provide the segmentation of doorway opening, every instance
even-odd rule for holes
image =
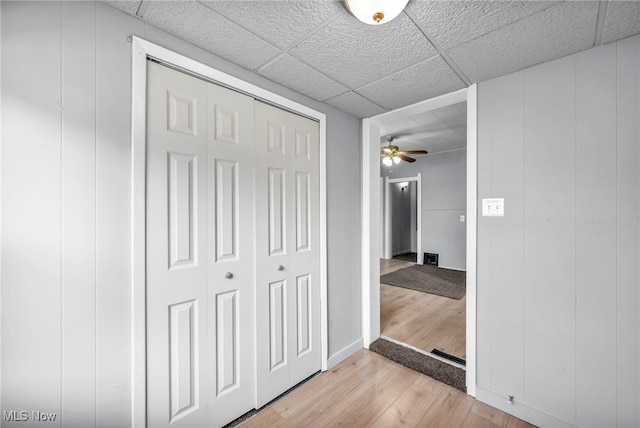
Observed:
[[[425,149],[423,147],[409,146],[410,141],[402,127],[409,128],[412,121],[423,125],[416,139],[427,139],[435,131],[429,129],[431,114],[439,109],[460,109],[463,104],[462,118],[466,123],[466,131],[463,139],[466,147],[446,147],[443,140],[430,151],[431,162],[428,169],[420,171],[409,169],[404,165],[393,165],[394,174],[388,180],[422,174],[423,191],[422,216],[421,251],[439,255],[439,265],[444,268],[466,271],[466,291],[464,301],[456,301],[461,317],[451,324],[462,345],[458,345],[458,353],[466,358],[466,389],[468,394],[475,396],[475,374],[476,248],[476,86],[419,103],[408,107],[363,120],[363,289],[363,332],[365,347],[383,335],[381,302],[388,296],[381,296],[385,291],[381,289],[380,274],[389,270],[382,264],[391,260],[393,250],[389,251],[389,241],[378,235],[386,232],[379,227],[387,212],[380,207],[385,206],[385,193],[380,191],[378,187],[381,182],[380,157],[380,145],[390,133],[396,133],[397,144],[403,150]],[[458,173],[456,179],[463,189],[457,196],[457,207],[448,207],[428,206],[426,183],[434,181],[425,176],[425,171],[443,175],[433,164],[437,157],[463,159],[462,176]],[[450,195],[451,191],[445,180],[430,190],[440,197]],[[433,232],[444,231],[447,227],[463,231],[462,236],[453,237],[439,236]],[[425,348],[428,353],[439,346],[423,345],[414,348]],[[443,225],[433,228],[429,237],[429,225],[435,226],[445,216]],[[418,253],[417,263],[422,266],[425,254]],[[457,241],[455,249],[447,248],[447,242]],[[403,148],[402,137],[407,142]]]

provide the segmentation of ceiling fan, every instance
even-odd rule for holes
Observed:
[[[381,149],[381,158],[383,165],[390,166],[394,163],[398,163],[402,160],[409,162],[416,162],[414,158],[407,156],[409,154],[425,154],[429,153],[425,150],[399,151],[398,146],[392,144],[394,137],[390,136],[386,138],[388,144]]]

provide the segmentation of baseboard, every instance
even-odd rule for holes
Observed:
[[[565,422],[545,413],[527,406],[524,403],[518,402],[517,397],[515,397],[512,404],[508,402],[508,397],[500,395],[477,386],[476,391],[476,399],[500,410],[537,426],[544,427],[575,428],[575,425]]]
[[[363,348],[363,342],[362,338],[361,338],[346,347],[335,353],[328,359],[327,364],[328,369],[330,369],[358,351]]]
[[[440,265],[440,266],[437,267],[450,270],[452,270],[466,272],[466,268],[461,268],[449,267]]]

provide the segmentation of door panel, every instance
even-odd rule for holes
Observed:
[[[255,346],[253,224],[253,176],[250,153],[253,149],[253,99],[153,63],[148,63],[147,135],[147,414],[149,426],[222,426],[255,407]]]
[[[319,237],[318,124],[310,120],[265,104],[257,102],[255,107],[256,121],[256,256],[257,375],[257,405],[261,406],[314,373],[321,369],[320,320],[319,263],[318,241]]]
[[[252,98],[153,63],[148,63],[147,136],[147,418],[149,426],[222,426],[256,407],[261,406],[321,369],[319,263],[319,172],[318,123],[256,101]]]
[[[197,349],[198,345],[196,328],[197,310],[197,301],[190,301],[169,306],[170,317],[169,322],[170,336],[169,340],[170,348],[170,404],[171,424],[199,408],[198,389],[199,374],[197,356]]]

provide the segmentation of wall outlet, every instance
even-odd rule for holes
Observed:
[[[465,222],[465,217],[466,216],[462,215],[460,217],[460,222]]]
[[[482,200],[482,215],[486,217],[500,217],[504,216],[504,198],[487,198]]]

